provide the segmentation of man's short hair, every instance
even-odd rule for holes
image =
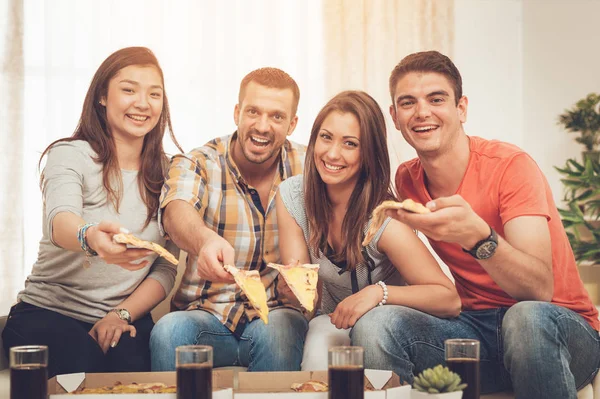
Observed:
[[[446,77],[453,88],[456,105],[462,96],[462,79],[460,73],[454,63],[446,56],[436,51],[426,51],[411,54],[402,59],[394,68],[391,73],[389,80],[389,89],[393,104],[395,105],[395,91],[398,81],[407,74],[412,72],[431,73],[437,73]]]
[[[296,115],[300,94],[299,87],[293,78],[285,72],[277,68],[269,67],[265,67],[253,71],[247,74],[242,80],[240,85],[238,102],[241,104],[245,94],[245,89],[250,82],[254,82],[260,85],[271,88],[282,89],[291,89],[293,93],[292,113],[292,117]]]

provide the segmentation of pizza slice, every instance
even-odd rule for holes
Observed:
[[[411,199],[406,199],[402,202],[390,201],[384,201],[374,209],[372,213],[371,224],[362,243],[363,246],[367,246],[372,240],[386,218],[385,211],[403,209],[410,212],[422,214],[431,213],[430,209],[421,204],[416,202]]]
[[[138,248],[142,248],[147,249],[153,251],[174,265],[178,265],[178,259],[163,247],[155,243],[139,239],[132,234],[119,233],[113,236],[113,241],[120,244],[126,244]]]
[[[328,392],[328,384],[324,382],[315,380],[311,380],[304,383],[291,383],[291,389],[298,392]]]
[[[231,265],[225,265],[223,268],[233,276],[236,282],[246,296],[253,307],[254,307],[265,324],[268,324],[268,316],[269,310],[267,304],[267,300],[265,288],[260,278],[259,272],[255,270],[243,270]]]
[[[309,312],[313,311],[317,287],[319,264],[301,264],[297,263],[292,265],[283,265],[268,263],[267,266],[278,270],[291,290],[304,308]]]

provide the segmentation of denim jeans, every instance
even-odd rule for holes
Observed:
[[[375,308],[363,316],[351,331],[352,344],[365,347],[365,368],[394,370],[404,381],[412,383],[414,375],[425,369],[444,362],[444,340],[452,338],[471,338],[480,340],[480,365],[482,394],[514,389],[516,399],[576,399],[576,391],[591,382],[600,365],[600,339],[598,333],[578,314],[565,308],[543,302],[526,301],[517,303],[511,307],[477,311],[464,311],[455,319],[441,319],[410,308],[390,305]]]
[[[178,345],[209,345],[213,347],[213,367],[232,366],[245,366],[250,371],[300,371],[304,341],[308,326],[306,318],[299,312],[292,309],[280,308],[269,311],[269,323],[265,325],[260,319],[256,319],[247,324],[246,328],[239,338],[235,336],[212,314],[202,310],[178,311],[167,314],[157,322],[151,334],[150,343],[152,371],[175,371],[175,350]]]

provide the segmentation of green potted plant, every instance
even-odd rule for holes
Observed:
[[[433,368],[426,369],[414,378],[413,389],[411,396],[412,398],[433,399],[462,399],[463,390],[467,385],[462,383],[459,375],[449,370],[448,368],[441,365],[438,365]]]
[[[564,127],[569,132],[577,132],[581,135],[574,139],[585,146],[584,157],[584,161],[587,157],[591,157],[598,162],[600,153],[597,151],[597,147],[600,143],[600,94],[590,93],[588,96],[578,101],[571,109],[565,110],[563,114],[559,115],[558,123]]]
[[[559,210],[561,218],[578,263],[600,264],[600,168],[598,147],[600,143],[600,94],[591,93],[585,98],[577,102],[574,107],[566,111],[559,116],[559,122],[568,132],[577,132],[581,134],[575,140],[585,146],[582,164],[574,159],[568,159],[564,168],[554,167],[563,177],[561,181],[565,187],[565,193],[564,200],[568,208]]]

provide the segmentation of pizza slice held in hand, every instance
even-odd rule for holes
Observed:
[[[178,265],[178,259],[163,247],[155,243],[139,239],[132,234],[119,233],[113,236],[113,241],[120,244],[125,244],[132,247],[139,248],[147,249],[153,251],[174,265]]]
[[[286,265],[282,265],[270,263],[267,266],[278,270],[285,281],[302,306],[309,312],[313,312],[317,286],[319,265],[315,264],[300,264],[297,262],[296,264]]]
[[[363,246],[367,246],[373,239],[375,235],[384,222],[386,216],[385,212],[388,210],[395,210],[402,209],[413,213],[424,214],[432,212],[427,207],[410,199],[407,199],[401,202],[391,201],[384,201],[373,210],[371,224],[362,243]]]
[[[249,300],[250,304],[254,307],[265,324],[268,324],[268,316],[269,310],[267,304],[267,298],[265,288],[261,280],[259,272],[255,270],[243,270],[231,265],[225,265],[224,268],[228,272],[234,277],[235,281]]]

